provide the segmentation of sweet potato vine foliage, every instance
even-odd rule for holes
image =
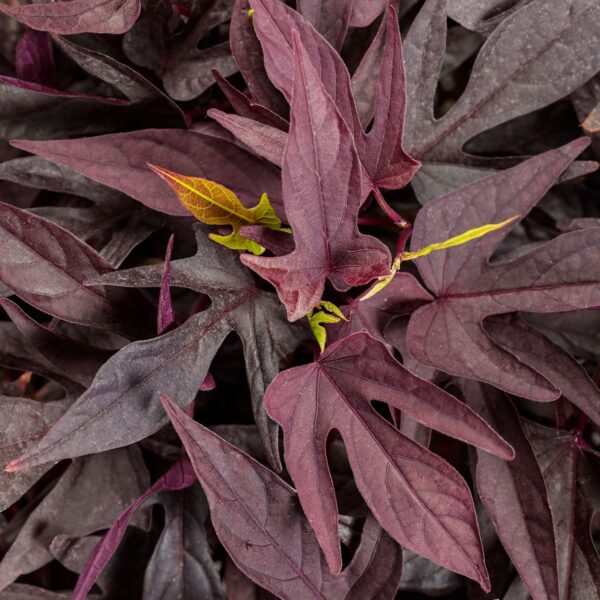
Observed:
[[[398,598],[600,600],[600,184],[596,161],[600,148],[600,4],[593,0],[166,0],[0,0],[0,508],[0,598],[10,600],[190,600],[194,599],[391,600]]]

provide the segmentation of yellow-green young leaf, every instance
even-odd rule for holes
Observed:
[[[442,250],[467,243],[471,241],[503,227],[517,219],[518,214],[502,222],[493,224],[489,224],[469,230],[459,235],[453,237],[443,242],[435,243],[429,245],[419,250],[412,252],[404,252],[401,257],[402,261],[411,260],[428,255],[434,251]]]
[[[311,330],[313,333],[318,343],[321,352],[323,352],[326,344],[327,334],[325,327],[322,325],[329,323],[338,323],[342,318],[327,313],[323,311],[318,311],[310,316],[309,321]]]
[[[231,190],[215,182],[201,178],[185,176],[148,163],[148,167],[170,185],[185,208],[199,220],[209,225],[228,225],[232,227],[232,233],[228,235],[210,234],[211,239],[229,248],[240,250],[247,250],[255,254],[261,254],[265,251],[261,246],[241,236],[239,232],[240,228],[245,225],[262,225],[272,229],[281,229],[282,224],[273,209],[266,194],[262,196],[258,204],[253,208],[249,209],[245,207]]]
[[[337,316],[341,319],[347,321],[347,319],[339,307],[332,302],[328,301],[320,301],[318,305],[321,309],[322,308],[328,312],[333,314]]]
[[[390,275],[379,277],[377,282],[360,298],[360,301],[368,300],[383,290],[392,280],[395,274],[400,268],[402,261],[413,260],[427,255],[434,251],[443,250],[455,246],[461,245],[490,233],[501,228],[517,219],[519,214],[499,223],[489,224],[471,229],[459,235],[453,237],[443,242],[435,243],[413,252],[403,252],[400,256],[395,258],[390,270]]]
[[[392,280],[395,274],[395,270],[386,276],[379,277],[378,280],[360,299],[361,302],[367,300],[371,298],[383,290]]]

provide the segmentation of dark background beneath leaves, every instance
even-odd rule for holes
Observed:
[[[104,215],[86,195],[86,183],[79,180],[73,188],[59,189],[36,182],[28,188],[25,173],[11,173],[5,164],[27,154],[8,145],[10,139],[53,139],[154,128],[183,127],[181,115],[167,105],[164,98],[136,101],[127,106],[113,106],[90,100],[56,98],[38,106],[25,92],[15,102],[7,85],[0,84],[0,200],[60,222],[61,211],[73,207],[79,220],[69,223],[75,233],[120,268],[161,263],[170,233],[175,232],[174,259],[191,255],[195,249],[189,219],[159,214],[100,185],[89,186],[90,197],[104,194],[112,202]],[[240,90],[245,86],[226,49],[231,2],[192,0],[170,5],[165,1],[146,0],[140,20],[126,35],[79,34],[67,40],[109,55],[131,66],[177,100],[188,121],[203,123],[207,109],[217,107],[231,113],[227,99],[212,82],[210,69],[216,67]],[[575,92],[543,108],[493,128],[470,141],[466,149],[479,156],[502,157],[534,155],[581,136],[581,122],[600,99],[600,79],[594,78]],[[211,364],[217,389],[198,395],[193,418],[209,427],[217,426],[232,439],[244,435],[242,445],[251,447],[261,461],[266,461],[255,432],[245,365],[239,336],[230,333]],[[464,90],[477,52],[494,25],[528,0],[488,1],[490,16],[482,23],[473,2],[456,2],[453,15],[477,33],[450,19],[447,50],[435,99],[435,117],[446,115]],[[508,239],[501,251],[513,250],[523,242],[551,240],[562,229],[575,227],[573,219],[600,219],[600,175],[590,173],[555,186]],[[164,507],[156,505],[141,512],[96,588],[107,599],[142,599],[144,571],[165,524]],[[450,599],[487,597],[476,584],[407,554],[399,598],[422,598],[429,592]],[[552,319],[534,318],[592,374],[600,356],[598,328],[600,320],[594,313]],[[88,542],[55,547],[47,565],[19,578],[17,583],[57,591],[72,589],[91,546]],[[0,552],[5,553],[31,514],[49,494],[68,466],[63,462],[52,468],[3,514],[0,524]],[[35,363],[16,368],[6,358],[8,337],[0,341],[1,394],[7,396],[53,399],[64,393],[58,384],[39,375],[23,376],[23,372],[36,371]],[[61,90],[124,99],[122,91],[85,72],[54,45],[56,87]],[[527,597],[516,583],[510,584],[516,573],[485,517],[481,525],[489,572],[504,582],[497,592],[509,590],[507,600]],[[179,453],[179,441],[170,426],[138,444],[152,481],[156,480]],[[26,29],[9,17],[0,14],[0,75],[15,77],[15,45]],[[431,448],[453,464],[470,482],[469,462],[473,459],[466,446],[434,432]],[[379,19],[368,27],[351,30],[341,52],[352,73],[377,29]],[[193,58],[199,76],[194,92],[174,74],[161,78],[161,63],[167,54],[176,65]],[[397,211],[412,221],[420,206],[413,184],[385,195]],[[339,459],[333,468],[341,508],[357,496],[347,489],[349,466]],[[517,401],[521,414],[544,423],[553,422],[553,409],[548,405]],[[63,598],[14,584],[0,595],[8,600]],[[236,575],[208,522],[207,535],[214,556],[233,582]],[[178,315],[189,315],[199,294],[175,288],[174,302]],[[401,28],[404,36],[423,2],[405,0],[400,4]],[[312,361],[312,348],[308,342],[287,358],[285,367]],[[49,507],[43,518],[48,522],[64,519],[64,501]],[[39,323],[52,324],[48,316],[17,299],[17,304]],[[67,325],[64,331],[85,341],[90,329]],[[268,593],[248,585],[248,598],[270,598]],[[112,519],[107,515],[84,538],[107,528]],[[596,448],[600,434],[591,424],[585,432]],[[598,140],[593,136],[594,143],[583,158],[597,160]],[[91,495],[85,502],[92,511],[103,499]],[[99,346],[112,343],[98,334],[90,339]],[[378,232],[392,246],[393,232]],[[160,15],[170,14],[170,26],[157,26],[166,22]],[[143,292],[157,300],[157,289]],[[204,30],[196,25],[203,20],[211,25]],[[435,186],[424,194],[439,195]],[[227,429],[227,424],[249,426]],[[380,216],[373,206],[369,214]]]

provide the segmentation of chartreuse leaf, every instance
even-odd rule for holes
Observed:
[[[262,195],[258,205],[253,208],[249,209],[244,206],[234,192],[215,182],[202,178],[185,176],[148,163],[148,167],[170,185],[185,208],[191,212],[198,220],[209,225],[229,225],[233,228],[229,235],[210,234],[209,237],[214,241],[231,249],[240,250],[245,250],[258,255],[263,253],[265,249],[258,244],[241,236],[239,231],[241,226],[248,225],[262,225],[272,229],[282,229],[282,224],[273,209],[266,193]]]
[[[311,330],[315,337],[319,345],[321,352],[323,352],[325,348],[327,337],[327,333],[324,324],[333,323],[337,323],[343,320],[347,320],[342,311],[333,303],[329,301],[320,301],[317,307],[323,309],[316,312],[312,309],[308,314],[309,321]]]
[[[447,241],[433,243],[413,252],[404,252],[398,257],[394,261],[390,270],[390,274],[379,278],[378,281],[367,292],[360,300],[364,301],[371,298],[385,288],[391,281],[396,273],[400,268],[402,261],[413,260],[428,255],[433,252],[465,244],[503,227],[517,219],[520,215],[516,215],[498,223],[489,224],[470,229],[463,233],[445,240]]]

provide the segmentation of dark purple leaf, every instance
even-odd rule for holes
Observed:
[[[387,24],[387,19],[383,19],[381,24],[376,34],[368,48],[362,57],[360,62],[352,75],[351,82],[351,87],[357,110],[363,129],[366,129],[373,119],[375,112],[375,102],[377,94],[377,89],[378,77],[384,50],[386,40]]]
[[[126,335],[142,335],[150,333],[144,318],[150,309],[143,298],[116,290],[84,287],[83,281],[112,270],[109,264],[91,248],[65,230],[42,218],[8,205],[0,203],[0,237],[3,241],[3,251],[0,257],[0,280],[18,296],[40,310],[67,321],[110,330]]]
[[[68,596],[57,592],[53,592],[42,588],[20,583],[16,583],[11,585],[2,592],[4,600],[68,600]],[[89,596],[93,600],[95,596]]]
[[[209,512],[206,498],[199,485],[195,485],[187,489],[177,492],[168,492],[160,494],[159,501],[165,509],[165,525],[146,570],[144,585],[144,600],[191,600],[201,597],[213,599],[225,598],[217,566],[212,558],[204,524]]]
[[[61,534],[73,536],[83,536],[108,526],[120,511],[132,501],[148,484],[148,475],[144,466],[140,450],[136,446],[83,458],[73,462],[55,486],[29,516],[14,542],[0,563],[0,589],[4,589],[21,575],[34,571],[53,560],[48,548],[54,536]]]
[[[219,182],[234,191],[247,204],[253,207],[264,192],[268,194],[272,204],[281,206],[280,184],[277,169],[268,165],[244,151],[234,144],[208,134],[181,130],[150,130],[88,138],[39,142],[17,141],[13,145],[75,170],[94,180],[119,190],[152,208],[168,214],[185,216],[190,215],[169,188],[160,178],[149,176],[147,162],[180,172],[189,173]]]
[[[352,7],[353,7],[350,24],[354,27],[366,27],[380,15],[385,9],[388,4],[388,0],[352,0]]]
[[[309,525],[302,513],[294,490],[276,475],[243,452],[188,417],[167,397],[163,395],[162,401],[172,423],[181,438],[209,502],[212,522],[219,538],[237,565],[248,577],[278,596],[292,598],[339,598],[343,600],[377,598],[384,600],[394,598],[401,572],[401,553],[398,547],[381,529],[372,517],[367,519],[361,537],[361,543],[352,560],[340,577],[333,577],[328,571]]]
[[[531,0],[449,0],[448,7],[448,15],[466,28],[488,34],[504,19],[523,6],[533,1]]]
[[[513,394],[539,401],[550,401],[558,397],[558,390],[532,366],[521,362],[486,335],[482,322],[486,317],[520,310],[532,312],[557,312],[584,309],[600,304],[600,287],[595,270],[594,254],[600,229],[564,234],[546,243],[490,263],[489,258],[498,245],[529,211],[589,141],[582,139],[529,160],[518,166],[479,181],[430,203],[419,212],[410,247],[417,249],[480,225],[499,222],[519,214],[519,219],[496,231],[469,243],[415,260],[426,285],[436,295],[436,300],[420,308],[411,316],[407,336],[408,349],[418,361],[448,373],[489,383]]]
[[[265,65],[271,79],[290,101],[293,89],[292,72],[285,66],[292,62],[294,54],[292,37],[294,30],[298,31],[307,54],[305,61],[313,66],[325,90],[331,97],[354,139],[366,180],[362,182],[365,190],[377,185],[386,188],[397,188],[406,185],[420,164],[405,153],[402,146],[405,92],[402,53],[396,14],[390,7],[387,15],[386,38],[377,85],[374,128],[365,136],[352,94],[350,77],[347,68],[339,55],[311,25],[298,14],[277,0],[251,0],[256,12],[253,17],[257,34],[263,46]]]
[[[70,600],[82,600],[86,598],[89,591],[111,557],[115,552],[122,538],[136,511],[143,505],[146,500],[155,494],[165,491],[181,490],[192,486],[196,480],[188,458],[184,457],[177,462],[149,488],[126,507],[118,516],[106,534],[94,549],[80,575]]]
[[[14,5],[0,4],[0,11],[37,30],[60,34],[75,34],[87,32],[115,34],[123,33],[130,29],[140,14],[140,0],[71,0],[57,2],[20,5]]]
[[[468,404],[490,423],[515,449],[515,459],[509,462],[477,450],[476,484],[479,495],[501,541],[532,597],[559,600],[556,548],[552,517],[543,477],[530,444],[522,430],[519,417],[512,403],[502,392],[475,382],[462,382],[461,386]]]
[[[257,154],[281,168],[282,164],[284,151],[288,136],[287,132],[273,126],[243,116],[228,114],[216,109],[210,109],[207,114]]]
[[[275,230],[262,226],[243,226],[240,230],[241,234],[246,238],[256,242],[277,256],[288,254],[294,250],[294,237],[287,232],[279,230]]]
[[[229,102],[236,113],[240,116],[255,120],[282,130],[287,130],[290,123],[268,108],[255,102],[245,94],[241,92],[227,81],[217,70],[213,69],[213,75],[217,84]]]
[[[176,104],[152,83],[133,69],[109,56],[81,46],[59,36],[53,36],[54,41],[60,49],[83,69],[92,75],[111,85],[131,101],[138,102],[155,102],[177,113],[183,123],[185,119],[182,111]]]
[[[482,557],[476,520],[469,490],[460,476],[449,464],[404,436],[384,420],[372,409],[370,402],[375,399],[401,410],[424,424],[506,458],[513,457],[513,450],[490,427],[457,399],[428,382],[415,376],[393,359],[384,346],[362,332],[332,344],[317,362],[285,371],[276,378],[267,391],[265,402],[268,412],[284,429],[286,465],[298,489],[299,497],[333,572],[340,572],[341,564],[337,526],[337,505],[326,461],[325,444],[329,433],[334,429],[342,435],[359,490],[375,516],[386,530],[402,545],[438,563],[488,586],[487,573]],[[441,495],[448,501],[438,504]]]
[[[204,229],[197,227],[198,250],[194,257],[171,262],[171,286],[189,288],[209,295],[214,300],[210,308],[191,317],[182,325],[173,331],[156,338],[127,345],[102,366],[92,384],[34,450],[14,464],[13,468],[19,469],[63,458],[77,456],[123,446],[144,439],[165,425],[165,417],[161,410],[157,391],[172,393],[186,407],[195,396],[209,369],[212,359],[227,335],[234,330],[242,339],[255,420],[260,429],[271,463],[278,466],[278,427],[266,415],[263,404],[264,391],[279,371],[279,360],[294,350],[306,333],[302,325],[290,326],[285,319],[284,311],[274,294],[257,290],[250,273],[241,267],[235,254],[209,240]],[[99,282],[105,285],[119,285],[145,287],[159,287],[162,279],[162,264],[126,271],[114,272],[114,277]]]
[[[170,26],[170,22],[173,15],[173,9],[169,0],[146,0],[142,5],[142,15],[123,37],[123,51],[131,62],[139,66],[151,69],[158,73],[161,69],[166,58],[167,51],[170,45],[172,32]]]
[[[0,396],[0,461],[3,466],[11,461],[30,447],[47,432],[50,427],[64,412],[68,405],[67,401],[44,402],[22,398]],[[42,465],[27,471],[15,473],[0,472],[0,510],[6,510],[15,502],[49,469],[51,465]]]
[[[361,182],[360,166],[350,131],[324,88],[300,40],[296,36],[296,58],[290,132],[284,157],[283,174],[283,193],[287,218],[294,232],[295,251],[290,254],[272,258],[244,255],[240,259],[275,286],[291,320],[301,319],[320,301],[327,278],[338,290],[346,290],[353,286],[360,285],[388,272],[391,258],[382,242],[358,232],[357,219],[361,198],[360,194]]]
[[[73,381],[71,372],[67,376],[59,370],[32,346],[27,343],[20,332],[12,322],[0,322],[0,365],[5,368],[36,373],[58,383],[70,394],[78,394],[81,390],[81,385]]]
[[[165,71],[163,77],[163,83],[168,94],[174,99],[180,101],[189,101],[199,96],[215,83],[212,70],[217,69],[223,73],[225,77],[232,75],[237,72],[238,68],[231,54],[228,44],[225,42],[207,49],[194,52],[173,67]]]
[[[429,166],[430,173],[449,164],[493,166],[495,161],[463,151],[464,145],[477,135],[494,127],[548,105],[577,89],[600,69],[600,57],[595,54],[593,41],[598,34],[600,21],[600,6],[593,0],[551,0],[547,2],[531,2],[503,20],[490,36],[477,56],[467,87],[452,109],[440,118],[434,117],[433,104],[444,53],[446,33],[446,0],[428,0],[417,17],[405,41],[405,56],[407,68],[407,115],[405,129],[405,146],[411,155]],[[483,11],[488,3],[477,3]]]
[[[112,355],[110,351],[70,339],[39,324],[30,317],[14,303],[7,299],[1,299],[0,305],[9,316],[27,342],[48,360],[59,372],[63,373],[65,378],[77,383],[84,389],[89,386],[100,366]]]
[[[504,315],[488,319],[484,323],[484,328],[494,341],[513,354],[520,360],[527,363],[560,390],[561,394],[573,403],[596,423],[600,425],[600,390],[592,381],[586,372],[576,360],[541,334],[528,326],[516,315]]]
[[[559,588],[561,599],[589,598],[600,597],[600,560],[598,553],[591,540],[591,516],[584,505],[596,496],[584,487],[597,476],[598,461],[590,462],[596,457],[587,455],[577,445],[574,435],[568,432],[551,429],[526,420],[525,430],[534,450],[544,477],[554,521],[554,529],[557,545]]]
[[[373,125],[366,138],[365,147],[361,155],[362,164],[376,186],[392,189],[404,187],[410,180],[421,164],[412,158],[404,151],[402,144],[405,108],[405,89],[404,66],[402,54],[402,45],[398,28],[397,15],[391,7],[387,13],[386,39],[383,51],[377,84],[375,111]]]

